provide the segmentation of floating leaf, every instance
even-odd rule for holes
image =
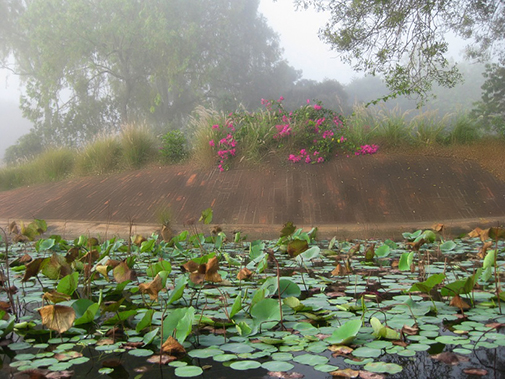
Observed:
[[[237,370],[245,370],[256,369],[260,367],[261,367],[261,363],[256,361],[248,360],[243,360],[245,361],[241,361],[233,362],[230,366],[231,368]]]
[[[73,308],[67,306],[57,305],[49,305],[39,309],[38,311],[41,316],[43,325],[52,330],[54,330],[60,333],[63,333],[72,327],[73,323],[75,319],[75,312]]]
[[[347,378],[358,378],[359,376],[359,371],[353,370],[348,368],[346,369],[342,369],[330,372],[331,375],[333,376]]]
[[[175,375],[179,377],[194,377],[199,376],[203,373],[203,369],[197,366],[191,366],[187,365],[189,366],[177,367],[175,370]]]
[[[364,367],[365,370],[370,371],[376,373],[385,373],[394,375],[402,371],[403,367],[399,365],[394,363],[380,362],[369,362],[371,363],[367,363]]]
[[[290,363],[282,361],[270,361],[262,364],[261,367],[270,371],[275,371],[279,372],[292,370],[294,367],[294,365]]]
[[[462,362],[468,362],[470,358],[463,356],[450,352],[442,352],[442,353],[434,355],[431,356],[432,359],[438,360],[446,364],[454,365],[458,364]]]

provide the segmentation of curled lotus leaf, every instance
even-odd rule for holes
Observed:
[[[70,307],[61,305],[49,305],[39,309],[38,311],[41,317],[43,325],[52,330],[62,333],[66,331],[71,328],[75,319],[76,315],[74,309]]]

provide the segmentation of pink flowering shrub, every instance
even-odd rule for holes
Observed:
[[[264,110],[253,113],[245,111],[230,113],[223,126],[216,124],[211,126],[211,133],[213,137],[207,143],[215,154],[218,168],[222,172],[228,169],[232,160],[240,151],[241,161],[244,157],[251,159],[248,155],[252,150],[256,159],[260,159],[271,154],[287,154],[287,160],[293,163],[302,162],[312,164],[322,163],[340,154],[346,156],[370,155],[376,153],[378,149],[377,145],[354,146],[346,137],[347,130],[344,126],[343,117],[335,112],[325,108],[319,103],[313,104],[307,99],[307,104],[294,111],[288,111],[284,109],[282,102],[284,98],[280,97],[278,101],[261,99]]]

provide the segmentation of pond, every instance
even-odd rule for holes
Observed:
[[[317,240],[315,230],[306,232],[291,227],[283,229],[279,240],[245,242],[238,234],[229,240],[219,230],[207,237],[197,231],[184,231],[167,243],[154,235],[147,238],[132,235],[130,240],[113,239],[102,241],[85,236],[69,241],[57,236],[41,238],[35,243],[8,243],[2,237],[2,291],[0,295],[0,357],[3,361],[0,377],[24,373],[37,373],[49,378],[73,377],[152,378],[194,377],[231,378],[242,375],[248,378],[330,378],[334,376],[370,378],[505,377],[505,316],[502,311],[505,252],[502,229],[498,228],[452,240],[444,240],[443,234],[430,230],[404,233],[405,241],[339,240]]]

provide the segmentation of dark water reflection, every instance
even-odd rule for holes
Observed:
[[[473,368],[487,369],[488,373],[484,378],[505,379],[505,346],[493,349],[481,349],[468,356],[470,362],[464,362],[454,365],[446,364],[431,358],[427,352],[419,352],[413,357],[403,357],[392,354],[384,355],[379,360],[398,364],[403,367],[403,372],[393,375],[387,375],[387,378],[397,379],[470,378],[483,378],[480,376],[468,375],[463,372],[464,369]],[[132,356],[126,353],[103,353],[91,348],[84,348],[82,353],[91,359],[87,363],[76,365],[71,368],[75,373],[73,378],[112,378],[116,379],[131,378],[176,378],[174,372],[175,368],[165,365],[161,366],[147,362],[145,358]],[[210,368],[197,378],[228,379],[237,379],[237,376],[249,379],[270,378],[266,369],[259,369],[244,371],[237,371],[210,359],[192,359],[188,357],[186,363],[200,366],[210,365]],[[0,353],[3,364],[0,374],[0,378],[13,378],[17,370],[8,366],[14,359],[15,353],[4,346]],[[333,378],[330,374],[320,372],[313,369],[312,367],[291,362],[295,367],[292,371],[303,374],[305,378]],[[328,350],[322,354],[330,359],[328,363],[342,368],[351,368],[359,370],[360,366],[351,366],[344,362],[344,357],[333,358]],[[112,373],[105,375],[99,373],[99,368],[115,366]],[[40,351],[25,350],[21,353],[36,353]],[[446,347],[445,351],[449,351]]]

